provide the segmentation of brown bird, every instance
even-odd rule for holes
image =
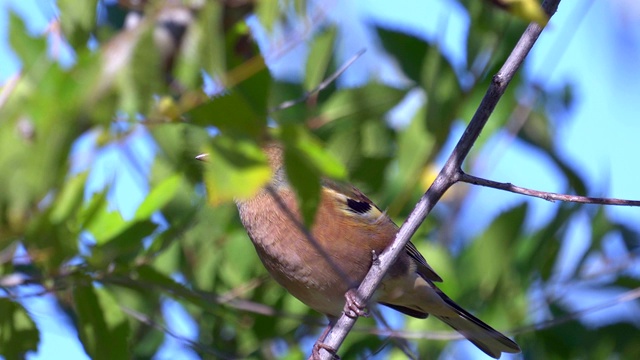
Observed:
[[[237,200],[240,217],[265,267],[278,283],[306,305],[328,316],[331,322],[335,321],[344,310],[351,317],[365,314],[354,303],[353,291],[364,278],[372,264],[372,252],[379,254],[392,243],[398,230],[392,220],[355,187],[327,180],[322,180],[322,193],[315,220],[309,232],[304,230],[295,194],[287,181],[283,161],[283,152],[280,146],[272,143],[264,148],[273,172],[272,181],[254,197],[248,200]],[[516,354],[521,350],[516,343],[469,313],[444,294],[434,283],[442,281],[410,241],[405,249],[390,269],[373,298],[377,302],[408,315],[418,318],[426,318],[430,313],[459,332],[485,353],[494,358],[499,358],[503,352]],[[314,356],[319,355],[319,349],[314,349]]]

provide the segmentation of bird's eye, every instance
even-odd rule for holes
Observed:
[[[349,210],[355,213],[364,214],[368,212],[372,209],[372,205],[366,202],[359,201],[348,198],[347,201],[347,205],[349,208]]]

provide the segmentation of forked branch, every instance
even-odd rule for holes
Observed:
[[[371,297],[389,268],[402,251],[409,240],[448,188],[460,179],[461,164],[468,154],[509,83],[531,49],[543,29],[538,24],[532,23],[527,28],[500,70],[493,78],[491,84],[472,119],[449,158],[429,189],[422,197],[398,232],[393,243],[379,255],[379,262],[375,262],[357,290],[357,295],[363,303],[368,303]],[[334,324],[322,341],[326,347],[338,349],[357,320],[343,314]],[[543,3],[543,7],[551,17],[555,12],[560,0],[548,0]],[[332,355],[325,351],[320,352],[322,359],[330,359]]]
[[[524,195],[543,199],[552,202],[559,201],[592,204],[626,206],[640,206],[640,200],[631,200],[612,198],[591,197],[547,192],[525,188],[508,183],[499,182],[470,175],[460,171],[459,176],[459,181],[482,186],[498,189]]]

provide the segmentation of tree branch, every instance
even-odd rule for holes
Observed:
[[[368,303],[390,266],[404,249],[406,244],[447,189],[456,182],[460,180],[459,175],[462,162],[466,157],[512,78],[533,46],[543,29],[538,24],[532,23],[527,28],[500,70],[494,77],[481,103],[454,150],[431,186],[422,197],[398,232],[393,243],[379,255],[379,262],[374,262],[367,275],[357,290],[357,295],[363,303]],[[316,345],[321,341],[329,348],[338,349],[357,320],[343,314],[333,325],[323,340],[319,339]],[[548,0],[543,3],[544,8],[551,17],[555,12],[560,0]],[[329,352],[325,351],[320,353],[322,359],[328,360],[332,356]]]
[[[468,183],[502,190],[524,195],[543,199],[551,202],[560,201],[591,204],[593,204],[627,206],[640,206],[640,200],[630,200],[611,198],[604,198],[562,194],[540,191],[516,186],[510,183],[506,183],[498,182],[470,175],[460,171],[459,176],[459,181]]]
[[[291,100],[287,100],[271,109],[267,112],[271,113],[283,110],[305,101],[313,95],[323,90],[339,77],[343,73],[360,57],[366,52],[366,49],[361,49],[337,70],[332,74],[324,80],[315,88],[305,93],[297,99]]]
[[[533,332],[555,327],[605,309],[640,298],[640,288],[634,288],[595,305],[579,310],[567,313],[561,316],[521,327],[508,332],[512,334],[520,334]],[[362,332],[382,336],[388,336],[394,338],[432,340],[453,340],[464,339],[464,336],[456,332],[448,331],[411,331],[395,330],[372,328],[361,328],[355,327],[354,331]]]

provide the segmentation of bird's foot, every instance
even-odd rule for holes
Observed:
[[[377,251],[373,250],[371,251],[372,255],[372,265],[374,266],[378,266],[380,265],[380,261],[379,257],[376,252]]]
[[[346,303],[344,310],[345,315],[351,318],[364,317],[368,317],[369,313],[366,309],[366,304],[363,304],[359,298],[356,289],[349,289],[345,294]]]
[[[332,357],[333,360],[340,360],[340,358],[337,354],[337,350],[330,346],[322,342],[316,342],[313,347],[312,350],[311,359],[314,360],[321,360],[320,351],[323,349],[329,353]]]

